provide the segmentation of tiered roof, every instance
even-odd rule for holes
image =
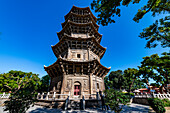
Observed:
[[[80,69],[80,73],[83,75],[88,75],[86,74],[91,73],[97,76],[104,78],[106,76],[110,69],[110,67],[108,68],[105,67],[98,62],[98,60],[94,59],[95,60],[83,61],[72,61],[65,59],[64,59],[60,57],[56,62],[49,66],[48,67],[44,66],[44,67],[48,74],[52,77],[61,76],[63,74],[75,74],[75,76],[77,72],[76,71],[75,67],[79,67]],[[56,72],[57,74],[57,75],[55,74]]]
[[[102,36],[98,31],[99,26],[96,23],[97,19],[92,13],[89,7],[84,8],[80,8],[75,6],[73,6],[69,13],[65,16],[65,22],[61,24],[63,29],[59,32],[57,34],[60,41],[55,45],[51,47],[55,55],[58,59],[55,63],[47,67],[44,67],[45,69],[51,77],[54,76],[65,74],[72,74],[76,73],[75,70],[75,66],[79,67],[81,71],[81,74],[85,74],[92,73],[100,77],[103,77],[109,72],[110,68],[107,68],[100,64],[100,61],[96,59],[84,61],[75,61],[62,58],[61,59],[61,54],[62,54],[68,51],[68,49],[84,49],[89,50],[89,49],[101,59],[103,56],[106,50],[106,48],[102,47],[100,43]]]
[[[100,57],[98,58],[102,58],[106,50],[107,49],[103,47],[99,44],[100,43],[96,41],[95,37],[83,38],[78,37],[80,38],[78,38],[72,37],[68,35],[65,34],[61,40],[60,41],[60,42],[53,46],[52,45],[52,49],[56,57],[60,57],[58,56],[60,55],[68,50],[68,48],[73,49],[86,49],[90,48],[90,50],[94,53]]]

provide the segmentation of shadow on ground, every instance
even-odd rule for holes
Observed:
[[[92,108],[84,110],[72,110],[64,111],[61,109],[57,109],[43,108],[38,108],[34,110],[33,110],[27,113],[105,113],[105,111],[103,111],[99,108],[100,109]],[[110,112],[106,111],[108,112],[106,113],[112,113]]]
[[[72,110],[64,111],[61,109],[57,109],[53,108],[53,109],[41,107],[36,106],[38,107],[36,107],[33,109],[28,109],[30,110],[26,112],[29,113],[115,113],[112,111],[102,111],[102,109],[100,108],[88,108],[85,110]],[[124,106],[122,111],[120,112],[123,113],[148,113],[149,111],[149,106],[142,105],[138,104],[132,104],[128,106]]]
[[[123,113],[148,113],[149,109],[149,106],[143,107],[139,105],[134,105],[136,106],[124,106],[122,111],[120,112]]]

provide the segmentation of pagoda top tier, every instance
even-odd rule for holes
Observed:
[[[66,15],[65,16],[65,20],[67,20],[67,19],[71,13],[73,13],[79,15],[89,15],[90,14],[93,18],[96,23],[97,19],[92,13],[89,7],[82,8],[74,6],[73,6],[69,13]]]

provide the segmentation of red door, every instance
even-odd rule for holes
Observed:
[[[75,85],[74,88],[74,95],[80,95],[80,85]]]

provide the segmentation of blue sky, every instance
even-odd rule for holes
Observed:
[[[18,70],[37,73],[41,77],[47,74],[44,70],[43,65],[47,66],[53,63],[57,60],[51,49],[51,45],[54,45],[59,42],[56,32],[58,32],[62,29],[61,24],[64,20],[64,16],[69,12],[73,5],[80,7],[85,7],[90,6],[91,0],[65,0],[61,1],[57,0],[12,0],[0,0],[0,58],[0,73],[8,72],[10,70]],[[141,4],[132,5],[132,4],[128,7],[122,7],[121,13],[121,17],[115,17],[116,23],[104,27],[100,25],[99,29],[99,33],[103,34],[101,45],[107,48],[106,52],[104,56],[101,60],[101,62],[104,66],[109,67],[111,66],[111,72],[119,69],[123,70],[129,68],[135,68],[139,65],[142,60],[142,57],[148,56],[155,53],[161,54],[163,52],[168,51],[168,49],[164,49],[160,47],[153,49],[148,49],[144,48],[147,42],[143,39],[140,39],[138,36],[142,29],[148,26],[153,23],[156,19],[161,17],[159,16],[154,18],[149,14],[145,15],[143,19],[138,23],[137,23],[132,20],[138,9],[144,5],[146,1],[142,0]],[[97,15],[92,9],[93,14],[97,17]]]

